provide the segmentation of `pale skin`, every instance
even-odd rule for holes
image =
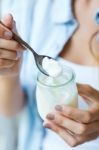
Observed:
[[[45,122],[44,121],[44,126],[51,129],[53,131],[57,133],[61,138],[65,140],[65,142],[71,146],[75,146],[97,138],[99,135],[99,92],[88,85],[78,85],[78,90],[80,95],[84,97],[85,101],[89,104],[89,108],[87,111],[83,111],[79,109],[70,107],[65,105],[60,106],[56,106],[55,111],[50,114],[47,115],[47,118]],[[0,55],[0,113],[1,113],[8,116],[9,115],[14,115],[18,113],[24,106],[24,96],[20,83],[19,79],[20,73],[22,56],[23,48],[15,41],[13,41],[11,33],[5,37],[3,33],[7,30],[0,25],[0,51],[2,52]],[[89,51],[88,46],[87,44],[84,44],[86,51],[82,51],[81,46],[82,44],[80,43],[76,46],[75,42],[78,37],[79,40],[79,32],[75,32],[78,36],[73,37],[69,45],[68,43],[61,54],[60,54],[63,58],[78,64],[90,66],[98,66],[97,62],[94,57],[93,57]],[[5,25],[12,29],[15,28],[15,23],[13,23],[13,19],[11,16],[7,16],[3,21]],[[78,5],[85,6],[83,3],[87,1],[82,0],[82,4],[77,4],[77,6],[75,2],[75,9]],[[91,32],[89,32],[88,36],[86,36],[87,40],[90,38]],[[96,47],[97,46],[96,41],[93,43]],[[83,55],[85,59],[86,57],[85,61],[83,61],[82,56]],[[20,52],[20,55],[17,55],[17,52]],[[76,14],[77,13],[75,10],[75,15],[77,18]],[[88,58],[87,60],[86,55],[87,53]],[[75,50],[76,53],[74,53],[74,48]],[[95,32],[92,30],[92,29],[89,30]],[[91,2],[92,1],[88,1],[87,2]],[[97,1],[93,1],[96,2],[97,4]],[[86,8],[81,8],[84,9]]]
[[[55,111],[47,115],[47,118],[44,124],[45,127],[50,129],[55,132],[68,144],[72,147],[73,147],[86,142],[89,141],[96,139],[98,136],[99,138],[99,91],[97,91],[91,87],[87,85],[78,85],[78,89],[79,93],[85,100],[85,102],[89,104],[89,109],[86,111],[81,110],[77,108],[73,108],[69,106],[64,105],[58,106],[55,107]]]
[[[24,95],[21,87],[19,78],[21,66],[23,50],[23,47],[18,43],[12,39],[12,32],[11,32],[0,25],[0,113],[7,116],[11,116],[17,113],[21,110],[24,105]],[[7,15],[3,20],[3,23],[11,30],[16,31],[15,23],[12,16],[11,15]]]
[[[80,95],[84,98],[84,100],[89,106],[88,110],[84,111],[81,110],[77,108],[73,108],[65,105],[60,106],[56,106],[55,111],[48,114],[44,123],[44,126],[50,129],[55,132],[68,144],[72,147],[82,144],[88,141],[90,141],[99,137],[99,91],[96,90],[88,85],[78,85],[78,91]],[[78,64],[88,66],[99,67],[99,63],[96,59],[92,54],[89,48],[89,42],[94,32],[99,31],[99,25],[95,24],[94,18],[96,11],[99,6],[99,0],[94,0],[96,1],[90,0],[75,0],[73,4],[74,6],[74,14],[80,25],[79,27],[71,39],[65,46],[61,54],[59,55],[65,59]],[[92,46],[94,50],[97,50],[96,55],[99,56],[99,43],[96,39],[96,37],[95,37],[92,42]]]

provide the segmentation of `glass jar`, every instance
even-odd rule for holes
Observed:
[[[56,105],[60,105],[65,104],[73,107],[77,107],[78,105],[78,93],[75,81],[75,74],[72,69],[66,66],[62,66],[63,68],[63,72],[61,76],[53,78],[45,75],[40,72],[38,75],[37,80],[36,96],[37,102],[38,111],[42,119],[45,120],[47,114],[52,112],[53,111],[54,111]]]

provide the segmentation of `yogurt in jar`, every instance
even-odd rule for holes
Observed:
[[[54,111],[56,105],[59,105],[64,104],[69,105],[73,107],[77,107],[78,103],[77,98],[78,100],[78,94],[76,85],[75,80],[75,76],[72,70],[66,66],[63,66],[56,61],[55,60],[51,60],[45,59],[43,62],[43,67],[45,70],[49,75],[50,76],[47,76],[41,73],[38,74],[37,85],[36,94],[38,110],[40,115],[43,120],[45,120],[47,114],[53,111]]]

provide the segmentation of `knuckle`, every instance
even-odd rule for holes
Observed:
[[[86,91],[90,94],[92,94],[93,91],[91,86],[89,85],[85,85],[85,87]]]
[[[80,125],[79,126],[78,134],[84,134],[85,133],[87,129],[86,125],[82,124]]]
[[[20,56],[19,50],[17,53],[17,51],[13,51],[9,53],[9,58],[12,60],[17,60],[15,61],[19,60]]]
[[[55,126],[57,125],[52,125],[51,128],[53,131],[61,136],[61,132],[59,128],[60,127]]]
[[[90,85],[86,84],[84,84],[85,89],[86,88],[90,88]]]
[[[18,50],[15,54],[15,60],[18,60],[22,55],[23,54],[19,51]]]
[[[82,84],[84,85],[81,85],[82,89],[86,90],[87,92],[91,92],[92,90],[90,89],[92,89],[90,85],[86,84]]]
[[[19,49],[20,48],[20,44],[17,42],[15,42],[14,46],[15,50]]]
[[[63,122],[64,122],[62,117],[58,117],[57,116],[56,121],[58,124],[63,124]]]
[[[54,120],[56,124],[58,124],[64,126],[64,121],[63,117],[59,116],[55,116],[55,120]]]
[[[87,112],[84,118],[84,122],[87,123],[89,123],[90,122],[92,118],[92,114],[89,112]]]
[[[13,59],[17,61],[19,58],[16,52],[14,55],[13,53]]]
[[[71,116],[73,114],[73,110],[69,108],[68,108],[67,112],[66,110],[68,116]]]

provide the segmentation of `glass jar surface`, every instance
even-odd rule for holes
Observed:
[[[72,69],[66,66],[61,66],[63,67],[63,71],[61,76],[53,78],[45,75],[40,72],[38,73],[37,82],[36,92],[36,96],[38,111],[42,119],[45,120],[47,114],[53,112],[55,110],[55,106],[65,104],[73,107],[77,107],[78,105],[78,93],[75,81],[75,74]]]

